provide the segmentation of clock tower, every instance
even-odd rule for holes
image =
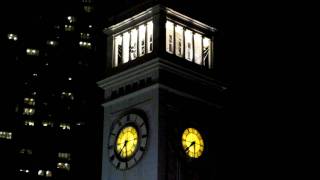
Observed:
[[[214,37],[216,29],[162,5],[157,5],[134,14],[133,11],[114,17],[115,24],[105,29],[107,36],[107,65],[108,73],[105,79],[98,82],[99,87],[103,88],[105,101],[102,105],[104,109],[102,159],[102,180],[191,180],[214,179],[215,167],[216,138],[217,122],[221,121],[222,95],[226,88],[212,78],[214,54]]]

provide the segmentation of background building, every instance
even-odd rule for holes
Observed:
[[[118,1],[111,4],[106,1],[82,0],[75,0],[66,2],[53,1],[39,2],[8,2],[5,6],[9,9],[8,13],[1,14],[1,19],[4,25],[1,31],[2,66],[5,70],[1,71],[2,96],[1,112],[4,118],[0,122],[0,177],[14,177],[28,179],[70,179],[90,177],[89,179],[100,179],[101,137],[102,115],[100,105],[103,100],[103,92],[97,87],[96,82],[110,72],[106,71],[106,36],[102,30],[113,22],[107,19],[133,6],[138,11],[157,1]],[[181,12],[214,26],[221,30],[217,33],[215,57],[220,60],[215,61],[213,74],[219,79],[228,81],[223,63],[225,55],[223,51],[223,25],[222,20],[211,14],[210,9],[203,4],[189,1],[167,3]],[[205,8],[199,13],[190,9],[191,3],[194,8]],[[201,14],[206,13],[207,18]]]

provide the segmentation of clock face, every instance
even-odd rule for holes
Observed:
[[[144,119],[140,116],[136,114],[127,114],[114,122],[110,132],[108,146],[109,158],[111,162],[117,169],[124,170],[130,168],[136,164],[141,158],[146,149],[148,133],[147,135],[147,127]]]
[[[188,128],[183,132],[182,137],[182,146],[184,151],[188,157],[193,158],[198,158],[203,154],[204,148],[204,142],[201,135],[198,130],[197,130],[194,128]]]

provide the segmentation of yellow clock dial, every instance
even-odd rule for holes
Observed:
[[[201,135],[198,130],[197,130],[193,128],[188,128],[183,132],[182,137],[182,145],[184,150],[187,155],[188,156],[192,158],[198,158],[203,154],[204,148],[204,142]]]
[[[131,157],[135,152],[137,148],[138,144],[138,133],[135,127],[131,126],[127,126],[122,129],[119,134],[116,141],[116,152],[121,158],[126,159]]]

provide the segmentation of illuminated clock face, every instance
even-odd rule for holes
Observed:
[[[130,125],[128,125],[121,130],[117,138],[116,143],[116,152],[120,157],[124,159],[129,158],[133,155],[137,148],[138,144],[138,132],[136,128]]]
[[[188,128],[183,132],[182,137],[182,146],[184,151],[188,157],[193,158],[198,158],[203,154],[204,148],[204,142],[201,135],[198,130],[197,130],[194,128]]]
[[[114,166],[118,169],[123,170],[133,167],[142,157],[145,151],[146,151],[147,139],[148,136],[146,123],[142,117],[136,114],[127,114],[114,122],[110,132],[108,145],[109,159]]]

